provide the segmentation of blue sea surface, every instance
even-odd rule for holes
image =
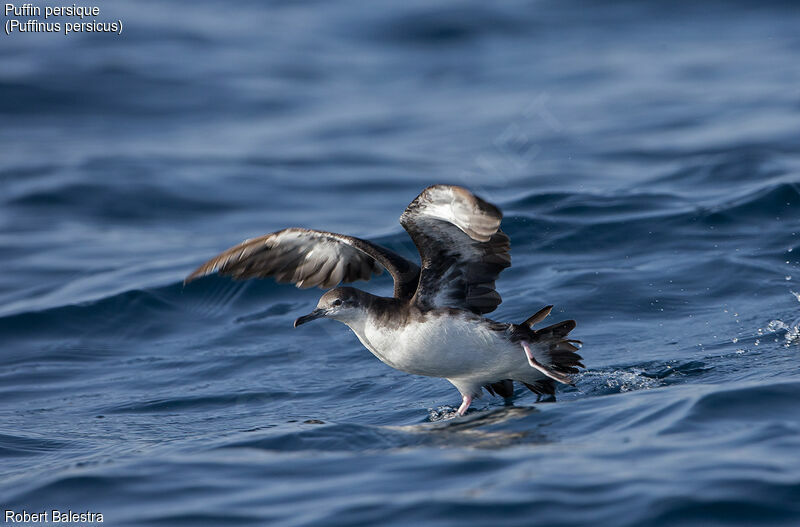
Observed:
[[[98,20],[123,20],[123,34],[0,34],[0,505],[4,510],[96,512],[111,526],[327,525],[798,526],[800,520],[800,10],[795,2],[422,1],[324,2],[107,1]],[[447,381],[396,372],[373,357],[344,325],[322,320],[293,330],[292,320],[312,309],[321,293],[263,280],[240,282],[212,275],[184,287],[183,278],[204,260],[241,240],[290,226],[318,228],[372,239],[412,258],[416,251],[396,219],[421,189],[436,182],[463,185],[502,208],[514,260],[496,284],[504,300],[492,319],[518,323],[548,303],[556,305],[549,322],[575,318],[586,369],[550,403],[519,387],[512,403],[485,396],[462,418],[452,418],[461,396]],[[357,287],[389,295],[392,280],[385,274]]]

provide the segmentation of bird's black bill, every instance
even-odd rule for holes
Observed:
[[[294,326],[295,328],[303,324],[316,319],[323,317],[325,314],[325,310],[320,309],[316,309],[307,315],[297,318],[294,322]]]

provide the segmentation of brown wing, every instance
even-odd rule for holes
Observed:
[[[399,298],[411,298],[416,287],[419,273],[418,266],[393,252],[368,241],[335,233],[298,228],[290,228],[245,241],[227,250],[206,262],[188,276],[184,283],[215,272],[239,279],[273,277],[279,282],[291,282],[302,288],[317,286],[324,288],[333,287],[342,282],[352,282],[358,280],[368,280],[374,275],[381,274],[381,266],[385,267],[393,277],[395,296]]]
[[[435,185],[424,190],[408,207],[401,217],[400,222],[409,233],[420,253],[422,265],[419,283],[414,299],[421,308],[452,307],[466,309],[478,314],[484,314],[492,311],[503,301],[495,289],[495,281],[501,271],[510,265],[510,240],[499,228],[503,216],[498,208],[475,196],[464,188],[446,185]]]

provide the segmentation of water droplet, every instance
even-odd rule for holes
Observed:
[[[775,319],[769,322],[767,326],[766,330],[770,332],[775,332],[781,330],[789,330],[790,328],[783,321]]]

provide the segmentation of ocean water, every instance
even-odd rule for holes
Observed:
[[[122,35],[0,34],[0,481],[3,510],[96,512],[111,526],[311,525],[800,526],[800,11],[794,2],[596,2],[592,1],[428,2],[217,2],[103,1],[100,20],[123,20]],[[497,282],[504,301],[492,318],[517,323],[547,304],[556,305],[550,321],[574,318],[587,369],[549,403],[519,389],[512,403],[484,396],[464,418],[452,418],[461,397],[445,380],[404,375],[378,362],[343,325],[324,320],[293,330],[292,321],[312,308],[321,292],[261,281],[237,282],[214,276],[183,286],[183,277],[204,260],[243,239],[294,225],[364,236],[412,257],[415,250],[396,219],[422,188],[434,183],[462,184],[502,208],[514,263]],[[386,275],[357,287],[388,294],[392,283]]]

